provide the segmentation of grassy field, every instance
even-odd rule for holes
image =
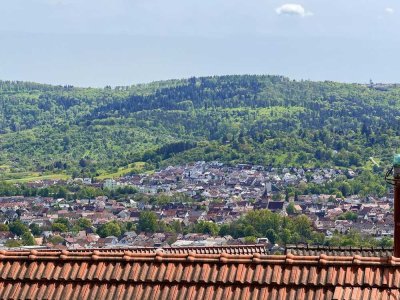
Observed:
[[[39,180],[45,180],[54,179],[67,180],[71,178],[71,175],[61,173],[57,174],[46,174],[38,172],[17,172],[13,173],[9,172],[5,172],[0,175],[0,181],[4,181],[8,183],[22,183],[31,182]],[[117,178],[125,175],[129,173],[139,173],[144,172],[145,162],[136,162],[124,167],[119,168],[118,171],[111,173],[107,173],[105,172],[95,178],[98,180],[103,180],[109,178]]]
[[[145,162],[136,162],[124,167],[120,167],[117,172],[111,173],[105,173],[100,175],[95,178],[98,180],[103,180],[109,178],[117,178],[123,176],[132,172],[136,173],[140,173],[144,171]]]
[[[373,170],[373,168],[375,165],[379,167],[381,163],[381,159],[374,157],[370,157],[369,160],[367,160],[364,166],[365,169],[369,170]]]
[[[9,183],[18,183],[31,182],[39,180],[58,179],[63,180],[67,180],[72,177],[66,174],[43,174],[35,172],[33,173],[18,173],[18,175],[14,173],[9,175],[11,178],[3,180]]]

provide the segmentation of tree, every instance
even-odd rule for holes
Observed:
[[[19,236],[22,236],[25,232],[29,232],[29,228],[19,220],[18,220],[9,224],[9,228],[11,232]]]
[[[351,186],[348,182],[344,182],[340,188],[340,190],[344,196],[348,196],[352,194],[352,190]]]
[[[42,232],[42,229],[39,227],[40,226],[34,223],[33,223],[29,225],[29,228],[31,232],[34,236],[40,236]]]
[[[182,225],[180,221],[176,220],[175,220],[170,223],[170,227],[174,233],[182,233],[183,231]]]
[[[60,186],[57,193],[55,194],[55,198],[66,198],[67,196],[68,191],[67,190],[64,186]]]
[[[291,215],[295,214],[296,210],[295,209],[294,203],[290,202],[292,203],[289,203],[286,209],[286,212],[290,215]]]
[[[88,162],[85,158],[81,158],[79,161],[79,165],[83,168],[85,168],[87,166]]]
[[[91,228],[93,226],[91,220],[90,220],[86,218],[79,218],[76,225],[81,229],[82,229],[82,230]]]
[[[383,237],[378,243],[379,246],[381,247],[388,248],[392,248],[393,246],[393,239],[392,239],[388,237]]]
[[[55,220],[54,223],[56,223],[63,224],[67,229],[67,231],[70,227],[71,226],[69,220],[66,218],[59,218]]]
[[[97,232],[100,236],[100,237],[104,238],[108,236],[114,236],[118,237],[121,236],[121,229],[120,225],[116,222],[115,221],[111,221],[102,225],[98,228]]]
[[[5,224],[0,224],[0,231],[9,231],[9,226]]]
[[[302,215],[293,219],[293,223],[295,231],[301,236],[303,241],[305,242],[309,239],[311,238],[312,229],[311,227],[311,223],[307,216],[303,215]]]
[[[376,240],[372,237],[365,236],[360,234],[360,233],[355,230],[351,229],[346,235],[342,235],[336,234],[330,239],[325,242],[330,246],[363,246],[367,247],[376,246],[377,244]]]
[[[57,232],[66,232],[68,231],[68,227],[66,226],[62,223],[53,223],[52,226],[52,231]]]
[[[52,245],[57,245],[62,243],[64,242],[64,238],[60,237],[62,236],[56,235],[54,235],[48,238],[48,242],[54,244]]]
[[[277,240],[277,236],[276,232],[272,229],[268,229],[265,235],[268,239],[270,243],[275,244]]]
[[[21,241],[12,239],[8,239],[5,244],[6,247],[11,248],[18,247],[22,246],[22,245]]]
[[[290,230],[286,228],[282,231],[281,237],[280,237],[283,244],[285,244],[285,245],[291,241],[292,235]]]
[[[225,236],[230,234],[230,226],[227,224],[223,224],[220,226],[219,235],[220,236]]]
[[[325,236],[324,233],[318,232],[313,232],[312,236],[312,240],[314,244],[321,245],[323,244],[325,240]]]
[[[35,240],[33,236],[30,232],[26,232],[21,236],[22,244],[28,246],[35,245]]]
[[[138,229],[139,231],[150,232],[155,232],[157,228],[157,217],[155,213],[153,212],[145,211],[140,213],[138,224]]]
[[[257,233],[253,226],[251,225],[247,225],[244,229],[244,235],[247,236],[256,236],[257,234]]]
[[[213,236],[215,236],[218,234],[219,230],[218,225],[213,222],[207,221],[199,221],[195,226],[195,231],[199,233],[209,234]]]
[[[358,217],[357,213],[351,212],[352,211],[348,211],[342,214],[337,218],[340,220],[344,220],[355,221],[359,218]]]
[[[283,196],[279,193],[274,193],[272,196],[272,200],[276,201],[280,201],[282,197]]]
[[[257,238],[254,236],[247,236],[244,238],[244,242],[247,244],[255,244],[257,242]]]

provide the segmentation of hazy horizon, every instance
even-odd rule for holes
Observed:
[[[370,0],[334,1],[308,0],[292,2],[269,0],[244,1],[240,0],[206,0],[201,2],[177,0],[166,1],[122,0],[88,0],[84,2],[76,0],[18,0],[3,4],[4,15],[0,22],[0,58],[0,79],[30,81],[51,84],[68,84],[85,87],[123,86],[169,79],[219,75],[244,74],[276,74],[299,80],[323,81],[328,80],[352,83],[367,83],[371,78],[374,82],[391,83],[400,83],[399,67],[400,37],[397,31],[400,25],[400,4],[395,1]]]

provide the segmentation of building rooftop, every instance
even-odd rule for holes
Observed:
[[[310,256],[288,254],[284,255],[246,254],[203,254],[192,251],[185,253],[166,253],[160,250],[146,253],[118,249],[109,251],[90,250],[82,251],[37,251],[0,251],[0,299],[142,299],[324,299],[351,299],[400,298],[400,259],[395,257],[329,256],[325,254]]]
[[[290,254],[303,256],[304,255],[308,256],[313,255],[319,255],[323,254],[331,256],[351,256],[358,255],[366,257],[389,257],[393,255],[393,248],[375,247],[334,247],[320,246],[298,245],[287,245],[285,249],[285,253]]]
[[[103,253],[124,253],[125,251],[129,251],[133,253],[154,253],[157,251],[162,251],[163,253],[174,254],[180,254],[193,252],[199,254],[217,254],[221,253],[236,254],[252,254],[256,253],[263,254],[268,254],[269,252],[264,244],[252,244],[250,245],[238,245],[216,246],[194,246],[174,247],[170,246],[158,247],[130,247],[126,246],[122,247],[104,248],[77,249],[69,250],[75,253],[92,253],[93,251],[97,251]],[[61,253],[61,249],[50,249],[41,247],[39,248],[36,246],[23,246],[25,247],[9,251],[11,252],[14,251],[33,250],[37,250],[56,253]]]

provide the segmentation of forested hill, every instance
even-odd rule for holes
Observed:
[[[200,160],[219,160],[227,162],[249,162],[257,164],[280,166],[310,166],[371,167],[370,157],[374,157],[377,162],[388,162],[393,152],[399,149],[400,133],[400,87],[395,85],[363,85],[328,82],[295,81],[279,76],[257,76],[244,75],[182,79],[134,86],[99,89],[44,85],[26,82],[0,81],[0,169],[3,174],[30,171],[93,175],[107,171],[111,172],[135,162],[147,162],[153,166]]]

